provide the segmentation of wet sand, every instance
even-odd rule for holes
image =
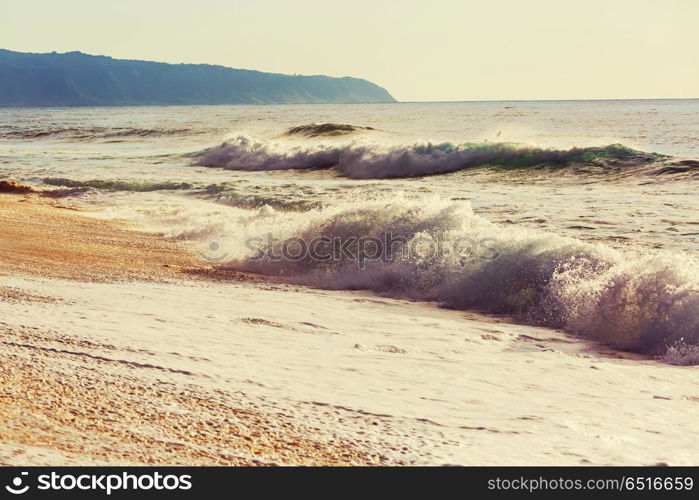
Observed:
[[[92,281],[162,279],[180,277],[185,270],[193,271],[206,269],[193,254],[166,242],[151,235],[129,230],[124,225],[89,218],[74,208],[34,195],[25,196],[0,194],[0,211],[3,231],[0,235],[0,274],[20,273],[54,278]]]

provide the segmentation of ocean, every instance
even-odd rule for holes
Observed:
[[[263,274],[282,281],[333,290],[361,290],[388,297],[433,303],[446,308],[485,313],[519,323],[552,328],[678,364],[699,364],[699,196],[699,100],[642,100],[634,101],[475,102],[326,105],[12,109],[0,109],[0,179],[8,178],[49,190],[59,204],[91,210],[94,217],[124,220],[138,227],[193,246],[206,263]]]

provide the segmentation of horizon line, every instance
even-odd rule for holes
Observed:
[[[543,98],[531,99],[475,99],[453,100],[400,100],[396,103],[411,104],[440,104],[457,103],[512,102],[569,102],[592,101],[644,101],[667,100],[699,100],[699,97],[645,97],[641,98],[629,97],[621,97],[617,98],[559,98],[547,99]]]
[[[683,98],[670,97],[668,98],[602,98],[580,99],[504,99],[482,100],[457,100],[435,101],[408,101],[382,102],[342,102],[320,103],[227,103],[205,104],[139,104],[117,105],[75,105],[53,106],[0,106],[0,110],[7,109],[44,109],[93,108],[118,108],[141,107],[198,107],[221,106],[321,106],[374,105],[378,106],[385,105],[416,104],[444,104],[485,103],[528,103],[577,102],[599,102],[622,101],[676,101],[699,100],[699,97]]]

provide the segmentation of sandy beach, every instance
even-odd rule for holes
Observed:
[[[134,464],[258,465],[520,464],[537,465],[594,464],[693,465],[697,454],[691,437],[699,411],[699,392],[694,390],[695,368],[668,365],[636,354],[618,352],[551,329],[514,324],[505,320],[357,291],[327,291],[276,282],[241,273],[221,272],[199,259],[189,247],[158,235],[139,232],[124,223],[97,219],[90,211],[75,209],[36,195],[0,195],[0,334],[0,463],[7,465]]]
[[[186,369],[161,366],[150,361],[156,353],[129,347],[126,339],[104,338],[98,344],[71,333],[72,327],[60,321],[47,329],[36,325],[42,322],[17,321],[23,312],[43,314],[45,308],[80,307],[75,299],[56,292],[63,286],[78,287],[82,299],[113,284],[135,291],[146,283],[179,288],[192,286],[192,281],[207,280],[214,283],[231,278],[198,262],[192,253],[149,235],[127,230],[120,225],[92,219],[58,203],[43,200],[38,196],[0,195],[3,228],[0,245],[3,257],[0,264],[2,317],[2,388],[0,411],[4,423],[0,439],[0,462],[6,465],[164,464],[231,465],[301,464],[311,465],[370,464],[387,461],[376,453],[367,453],[348,443],[319,440],[301,423],[285,415],[261,410],[259,401],[251,401],[235,387],[220,389],[203,387],[187,378],[197,376]],[[122,303],[125,312],[144,297],[126,292],[131,297]],[[189,362],[204,359],[184,353],[169,353]],[[89,328],[100,337],[100,321]],[[47,287],[48,294],[31,290],[36,286]],[[118,341],[120,348],[105,342]],[[127,334],[127,324],[118,329]]]

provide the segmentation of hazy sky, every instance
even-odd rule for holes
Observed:
[[[399,100],[452,100],[699,97],[699,0],[420,0],[337,0],[167,0],[66,0],[54,1],[0,0],[0,47],[20,51],[43,52],[76,50],[115,57],[174,62],[210,63],[272,72],[364,77],[385,87]]]

